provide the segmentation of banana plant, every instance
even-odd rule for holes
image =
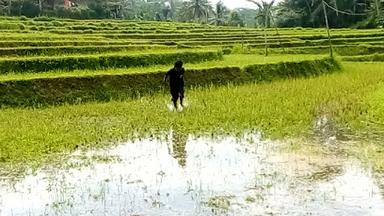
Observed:
[[[275,0],[273,0],[269,3],[265,1],[261,0],[262,1],[250,0],[245,0],[254,4],[258,7],[258,11],[256,17],[257,21],[258,20],[260,21],[258,23],[262,25],[264,27],[270,27],[273,21],[273,16],[272,9],[275,2]]]

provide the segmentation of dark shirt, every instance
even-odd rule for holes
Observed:
[[[184,87],[184,76],[185,70],[186,69],[182,68],[178,71],[174,68],[173,68],[167,72],[166,76],[169,78],[171,88],[172,87]]]

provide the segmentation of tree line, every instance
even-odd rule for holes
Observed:
[[[254,3],[257,9],[251,9],[241,8],[233,10],[228,9],[221,1],[214,5],[208,0],[99,0],[0,0],[0,15],[7,16],[25,16],[29,17],[48,16],[77,19],[118,19],[195,22],[219,25],[258,27],[324,27],[324,18],[323,4],[326,4],[326,13],[330,21],[330,27],[351,27],[372,28],[384,25],[384,0],[284,0],[276,5],[274,0],[270,1],[258,0],[240,0]]]
[[[291,26],[314,27],[324,26],[323,1],[326,5],[327,16],[332,27],[361,27],[370,28],[384,25],[384,0],[284,0],[283,2],[276,7],[276,14],[278,18],[276,25],[283,27]]]

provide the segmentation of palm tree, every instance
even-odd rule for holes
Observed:
[[[11,7],[10,7],[12,2],[10,1],[12,0],[1,0],[0,3],[0,8],[1,14],[2,16],[6,15],[10,15],[10,11]]]
[[[372,0],[370,11],[373,16],[377,18],[375,19],[380,19],[384,18],[382,17],[383,11],[383,5],[382,7],[383,1],[379,0]]]
[[[259,22],[258,23],[267,28],[271,27],[272,22],[273,24],[273,19],[272,8],[275,1],[276,0],[271,1],[270,3],[263,1],[261,1],[261,3],[251,0],[251,2],[255,3],[258,7],[256,18]]]
[[[228,10],[225,6],[221,0],[215,5],[214,18],[212,18],[210,24],[221,25],[223,25],[225,22],[225,16],[228,11]]]
[[[275,3],[276,0],[273,0],[269,3],[265,1],[261,0],[262,1],[250,0],[245,0],[254,4],[258,7],[256,18],[258,21],[258,23],[265,27],[271,27],[271,25],[273,21],[273,17],[272,8]]]
[[[261,24],[264,28],[265,48],[265,55],[268,56],[268,46],[267,33],[266,28],[270,27],[273,20],[272,8],[275,2],[275,0],[273,0],[269,3],[266,2],[262,0],[261,3],[255,0],[245,0],[247,1],[256,4],[258,8],[258,13],[256,17],[257,20],[261,20],[262,21]]]
[[[170,2],[165,2],[164,5],[163,11],[162,9],[164,19],[167,20],[171,18],[172,18],[173,14],[172,16],[172,7]]]
[[[208,0],[191,0],[187,2],[184,2],[184,14],[189,18],[193,20],[203,21],[202,20],[208,21],[209,15],[212,10],[212,6],[210,4]]]

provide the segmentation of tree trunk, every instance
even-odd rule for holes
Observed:
[[[12,2],[12,0],[9,0],[8,11],[8,15],[11,16]]]
[[[324,1],[325,0],[322,0],[323,11],[324,13],[325,20],[327,31],[328,36],[329,44],[330,57],[333,58],[333,50],[331,38],[328,19],[326,8]]]
[[[264,29],[265,45],[265,56],[268,56],[269,52],[268,54],[268,47],[267,32],[267,14],[265,11],[264,24]]]
[[[39,12],[39,17],[42,13],[42,1],[44,0],[38,0]]]
[[[381,15],[381,11],[380,9],[381,3],[380,5],[380,0],[374,0],[376,5],[377,15],[378,19]]]
[[[55,7],[55,0],[47,0],[47,2],[49,6],[53,11]]]

